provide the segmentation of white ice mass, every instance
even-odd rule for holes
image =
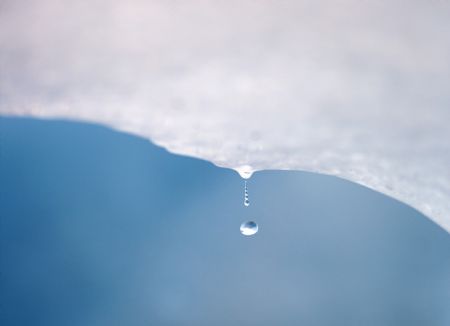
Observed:
[[[425,214],[448,231],[450,227],[450,7],[449,1],[307,0],[219,0],[215,1],[139,0],[116,1],[22,0],[5,0],[0,3],[0,113],[5,116],[28,116],[46,118],[62,118],[96,122],[145,137],[173,152],[208,160],[219,166],[240,170],[244,176],[253,170],[274,169],[303,170],[338,176],[366,186],[405,202]]]

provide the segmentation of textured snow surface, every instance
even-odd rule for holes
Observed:
[[[450,2],[425,0],[407,1],[346,0],[210,1],[112,1],[2,0],[0,4],[0,114],[75,119],[101,123],[148,138],[171,151],[208,160],[220,166],[237,169],[247,164],[254,170],[273,169],[306,170],[338,176],[369,187],[407,203],[450,231]]]

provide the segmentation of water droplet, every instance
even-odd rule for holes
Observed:
[[[244,204],[245,206],[249,206],[250,204],[248,192],[247,181],[245,181],[244,184]]]
[[[254,171],[252,167],[248,165],[244,165],[234,169],[239,173],[239,174],[242,178],[247,179],[249,179],[252,175]]]
[[[249,221],[241,224],[240,228],[240,232],[244,235],[246,236],[250,236],[256,234],[258,231],[258,226],[255,222],[251,221]]]

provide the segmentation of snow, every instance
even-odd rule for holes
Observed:
[[[2,2],[0,13],[0,114],[5,115],[71,119],[100,123],[147,138],[172,152],[208,160],[219,166],[235,169],[245,176],[254,171],[269,169],[304,170],[337,176],[366,186],[409,204],[450,232],[450,41],[450,6],[444,1],[358,1],[354,0],[212,1],[112,1],[16,0]]]

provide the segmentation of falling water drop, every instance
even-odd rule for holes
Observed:
[[[250,204],[248,192],[247,181],[245,181],[244,192],[244,204],[245,206],[249,206]]]
[[[244,165],[237,168],[235,169],[240,175],[244,179],[244,206],[247,207],[250,205],[248,190],[247,179],[249,179],[252,175],[254,171],[252,167],[248,165]],[[251,236],[257,233],[258,231],[258,226],[256,223],[252,221],[248,221],[241,224],[240,229],[241,234],[242,234],[246,236]]]
[[[255,222],[251,221],[249,221],[241,224],[240,228],[240,232],[244,235],[246,236],[250,236],[256,234],[258,231],[258,226]]]

